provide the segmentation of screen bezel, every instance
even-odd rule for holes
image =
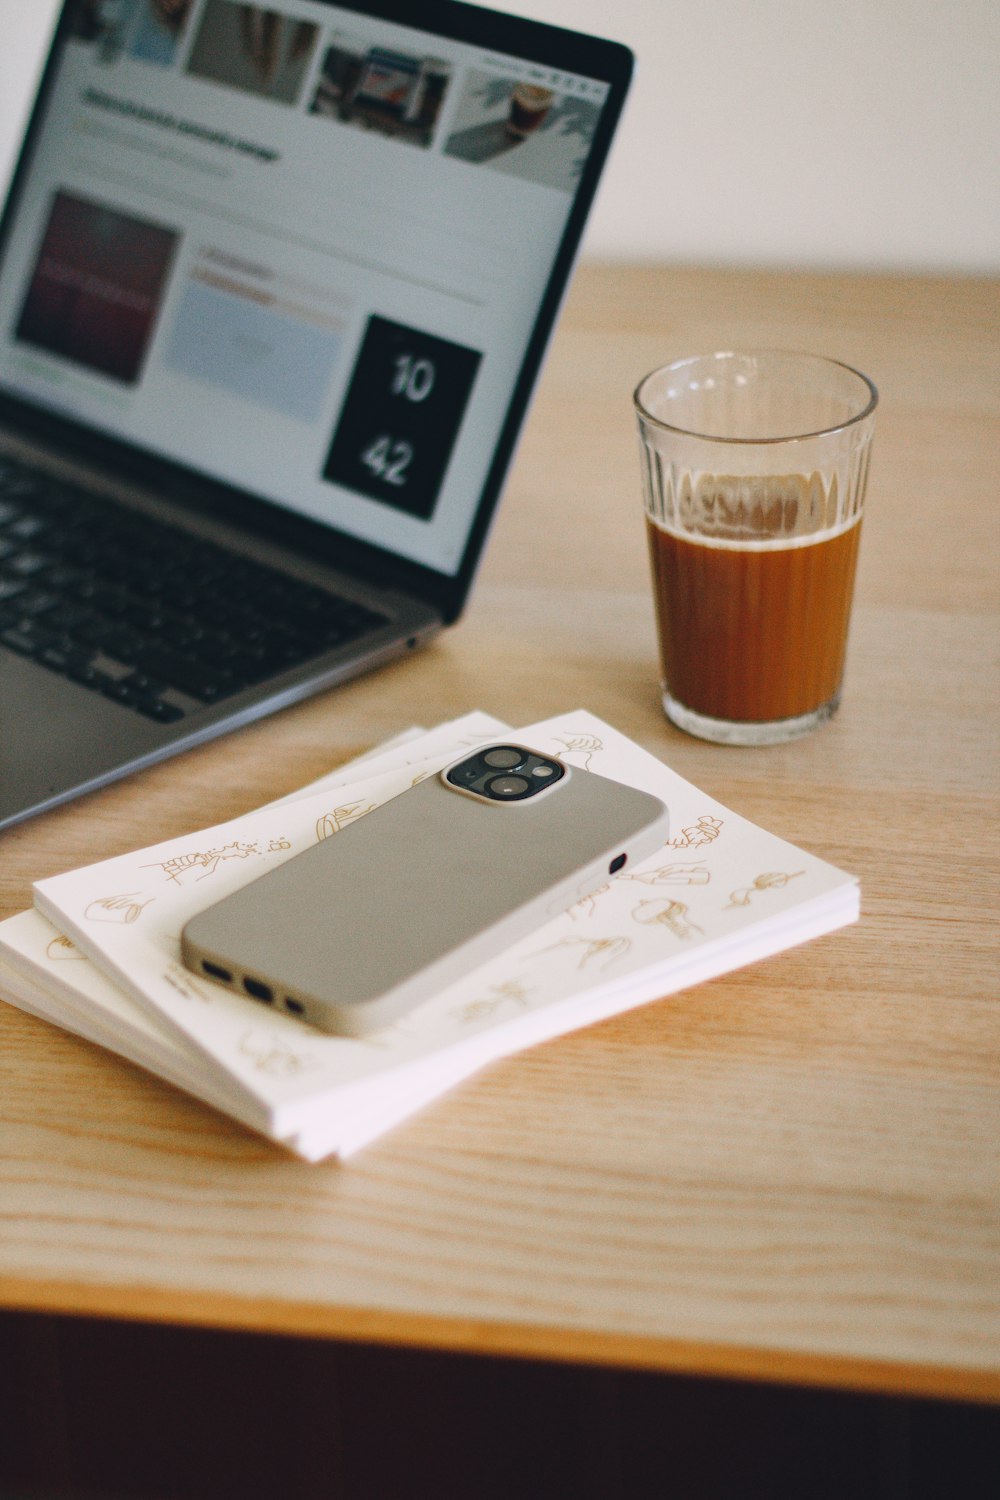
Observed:
[[[461,561],[454,574],[445,574],[285,508],[280,502],[227,484],[125,439],[103,433],[22,397],[0,391],[0,422],[58,454],[96,465],[193,512],[245,528],[254,535],[366,579],[374,585],[402,590],[425,601],[449,623],[459,615],[471,588],[584,229],[631,80],[635,58],[624,45],[450,0],[423,0],[418,21],[406,0],[319,0],[332,6],[391,21],[605,82],[609,92],[528,339],[491,464],[474,511]],[[62,53],[72,33],[74,0],[64,2],[0,220],[0,258],[13,226],[57,76]]]

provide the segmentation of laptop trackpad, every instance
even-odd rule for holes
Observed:
[[[0,822],[109,776],[129,760],[149,755],[163,741],[163,731],[137,714],[20,657],[0,649]]]

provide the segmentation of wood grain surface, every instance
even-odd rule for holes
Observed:
[[[0,836],[0,914],[26,907],[33,879],[230,817],[293,788],[399,729],[484,707],[518,724],[581,705],[605,717],[733,809],[861,876],[863,914],[856,927],[493,1067],[345,1165],[306,1166],[142,1072],[8,1007],[0,1007],[0,1306],[233,1327],[984,1400],[1000,1399],[1000,999],[998,995],[998,532],[1000,287],[992,282],[588,266],[575,283],[467,618],[424,654]],[[763,750],[710,747],[673,730],[661,716],[630,392],[647,369],[682,354],[753,345],[809,349],[847,360],[875,379],[881,398],[843,706],[832,725],[792,745]]]

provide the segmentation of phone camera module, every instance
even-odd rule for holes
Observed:
[[[517,745],[501,743],[485,746],[449,769],[445,778],[453,787],[492,802],[505,804],[529,799],[560,780],[566,771],[558,761]]]

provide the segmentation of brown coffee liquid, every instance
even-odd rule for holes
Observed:
[[[508,125],[511,131],[519,135],[528,135],[541,125],[549,112],[553,99],[552,91],[527,84],[515,90],[511,99]]]
[[[755,549],[699,542],[662,530],[646,518],[659,623],[664,684],[672,697],[692,711],[714,718],[744,722],[767,722],[806,714],[833,700],[841,684],[860,532],[860,520],[829,539],[811,544]]]

